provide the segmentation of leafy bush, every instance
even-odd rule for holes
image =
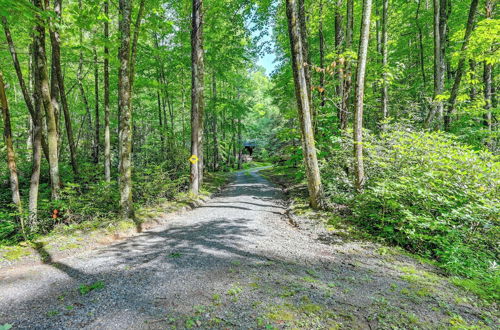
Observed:
[[[353,221],[366,231],[386,241],[403,247],[410,251],[436,260],[448,273],[479,279],[480,283],[470,287],[489,286],[487,298],[498,299],[499,286],[497,261],[499,256],[498,239],[500,235],[498,223],[500,208],[500,159],[489,152],[474,150],[471,146],[460,143],[458,139],[443,133],[416,132],[404,125],[396,126],[389,125],[384,133],[378,136],[365,131],[365,172],[367,176],[366,187],[363,193],[355,194],[352,184],[354,172],[352,161],[352,144],[351,131],[339,138],[331,137],[331,141],[322,146],[322,172],[325,191],[332,202],[350,205]],[[483,291],[474,290],[484,297]]]
[[[84,165],[80,167],[83,177],[93,179],[72,184],[70,173],[63,176],[64,185],[61,191],[60,201],[50,201],[50,186],[47,178],[42,178],[39,191],[38,216],[37,226],[29,234],[29,238],[33,238],[37,235],[48,233],[53,230],[56,225],[65,225],[97,222],[108,223],[119,218],[119,201],[120,195],[117,179],[109,183],[102,181],[101,167]],[[160,163],[159,165],[151,164],[145,164],[141,167],[134,169],[134,201],[139,204],[153,204],[165,199],[171,199],[178,193],[187,189],[189,180],[186,169],[181,166],[176,167],[171,163]],[[15,208],[11,207],[8,203],[4,203],[0,209],[0,244],[5,245],[15,244],[22,239],[20,224],[16,219]],[[23,176],[21,182],[21,195],[23,199],[23,205],[27,205],[29,182],[29,177]],[[6,202],[10,200],[9,190],[7,185],[5,189],[0,189],[0,201],[5,200]],[[25,207],[24,217],[27,218],[27,207]],[[23,173],[30,173],[26,169]]]

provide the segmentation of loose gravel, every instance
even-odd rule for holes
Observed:
[[[14,329],[157,329],[176,328],[329,328],[368,329],[397,327],[428,328],[446,327],[454,323],[492,325],[497,320],[494,306],[483,306],[474,298],[451,285],[433,269],[406,256],[377,253],[381,248],[371,243],[339,240],[334,244],[318,240],[312,235],[291,225],[286,216],[286,204],[281,191],[262,177],[257,169],[238,173],[228,188],[199,208],[173,217],[166,224],[97,250],[59,260],[51,260],[46,264],[16,268],[0,271],[0,324],[11,324]]]

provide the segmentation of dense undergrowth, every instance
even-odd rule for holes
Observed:
[[[351,158],[352,143],[349,135],[331,141],[327,150],[322,150],[322,154],[329,154],[328,159],[322,159],[322,177],[326,196],[331,203],[349,206],[350,215],[344,218],[372,236],[391,244],[400,246],[411,252],[433,260],[449,274],[461,276],[454,281],[489,300],[498,300],[500,289],[499,270],[497,262],[499,254],[498,244],[499,230],[498,222],[500,210],[500,163],[498,157],[486,151],[478,151],[459,142],[449,135],[437,132],[433,133],[417,132],[407,128],[394,127],[377,136],[366,133],[366,161],[367,182],[365,190],[357,195],[351,185],[353,172]],[[294,172],[288,169],[289,177],[297,182],[305,180],[301,167]]]
[[[76,228],[89,229],[108,226],[119,223],[121,219],[119,213],[119,196],[118,182],[114,181],[109,183],[97,179],[93,182],[85,182],[71,183],[69,169],[64,168],[63,173],[67,171],[61,193],[61,199],[55,202],[50,200],[50,193],[49,178],[42,177],[39,201],[39,217],[37,226],[27,233],[29,239],[33,240],[54,230],[65,231]],[[159,205],[165,202],[183,199],[189,199],[188,193],[189,179],[186,168],[174,168],[171,164],[161,163],[141,167],[134,170],[134,198],[139,222],[142,208]],[[17,221],[17,214],[11,211],[15,208],[9,207],[10,194],[8,189],[1,189],[0,201],[0,246],[16,244],[24,239],[19,221]],[[212,192],[226,182],[228,178],[227,173],[209,173],[205,175],[204,193]],[[86,173],[85,177],[92,177],[99,178],[101,168],[96,166],[81,169]],[[28,196],[29,178],[21,175],[21,196]],[[29,169],[21,168],[20,173],[29,173]],[[27,205],[26,198],[22,204]],[[54,210],[58,211],[54,217]],[[26,218],[26,214],[21,215]]]

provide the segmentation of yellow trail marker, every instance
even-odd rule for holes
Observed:
[[[189,160],[193,165],[197,163],[199,160],[199,159],[196,155],[192,155],[189,159]]]

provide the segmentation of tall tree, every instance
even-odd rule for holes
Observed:
[[[29,226],[32,232],[36,232],[38,227],[38,201],[42,151],[42,103],[40,75],[37,69],[36,60],[38,56],[38,46],[37,48],[34,42],[31,48],[32,58],[31,62],[32,66],[32,74],[34,90],[33,95],[34,103],[32,121],[33,125],[32,134],[33,138],[32,145],[33,150],[32,163],[32,169],[30,182],[29,201]]]
[[[7,151],[7,162],[10,174],[10,182],[12,197],[12,203],[16,206],[23,234],[25,233],[24,220],[22,213],[23,213],[21,200],[19,190],[19,183],[17,171],[16,160],[13,142],[10,114],[3,78],[3,74],[0,70],[0,106],[2,111],[2,115],[4,127],[4,140]]]
[[[4,15],[1,19],[4,30],[9,48],[9,51],[11,55],[16,73],[23,97],[25,101],[26,105],[31,116],[33,121],[36,116],[32,98],[29,94],[28,88],[24,79],[20,64],[15,46],[13,41],[8,22]]]
[[[339,123],[340,129],[345,130],[347,127],[349,111],[350,99],[352,84],[352,72],[350,60],[343,59],[344,71],[343,76],[341,80],[342,85],[341,102],[339,116]],[[347,0],[346,20],[345,41],[345,50],[351,50],[353,39],[354,15],[354,0]]]
[[[30,182],[28,209],[29,207],[29,228],[36,231],[37,221],[39,183],[42,147],[41,103],[40,90],[38,82],[39,81],[35,66],[36,50],[33,44],[30,48],[30,55],[33,74],[33,83],[34,87],[33,100],[29,93],[28,88],[24,79],[17,53],[6,17],[2,17],[2,23],[15,69],[24,99],[29,112],[31,119],[30,123],[32,126],[30,139],[32,148],[32,170]]]
[[[423,33],[422,28],[419,17],[420,17],[421,6],[422,0],[419,0],[417,6],[416,14],[415,16],[415,20],[417,27],[418,32],[419,48],[419,57],[420,68],[422,76],[422,79],[423,85],[426,85],[426,80],[427,82],[425,70],[424,54]]]
[[[383,0],[382,17],[382,23],[381,44],[382,66],[383,70],[382,77],[381,100],[381,109],[382,119],[385,120],[388,116],[388,83],[387,79],[388,77],[387,73],[388,67],[388,4],[388,0]]]
[[[365,179],[363,153],[363,119],[364,97],[365,78],[368,47],[372,4],[372,0],[364,0],[362,15],[359,49],[358,52],[358,62],[356,76],[355,98],[356,102],[354,112],[354,132],[353,130],[354,140],[355,168],[355,186],[358,192],[364,188]]]
[[[484,99],[485,103],[484,107],[485,111],[484,118],[484,124],[489,131],[491,132],[493,128],[493,120],[491,111],[493,107],[493,78],[492,80],[493,65],[486,61],[483,64],[483,73],[484,95]],[[485,16],[488,20],[492,19],[495,3],[491,0],[487,0],[485,6]],[[491,142],[489,138],[487,144],[491,149]]]
[[[109,0],[105,0],[104,5],[104,12],[105,16],[104,27],[104,37],[105,41],[104,46],[104,126],[104,158],[105,178],[107,182],[111,182],[111,147],[110,124],[110,112],[109,69],[109,48],[108,43],[110,42],[109,37]]]
[[[344,50],[342,39],[342,16],[341,12],[342,6],[342,0],[338,0],[335,5],[334,30],[334,37],[335,53],[339,58]],[[344,85],[345,73],[343,70],[339,70],[338,77],[339,83],[336,89],[336,93],[340,100],[340,104],[338,108],[338,116],[341,128],[345,122],[347,118],[345,113],[342,112],[343,86]]]
[[[444,126],[445,130],[449,130],[451,122],[451,114],[453,113],[459,89],[465,66],[466,56],[465,52],[467,50],[471,34],[473,30],[475,18],[477,10],[479,0],[472,0],[470,5],[467,23],[463,42],[462,44],[460,57],[458,65],[455,76],[455,78],[448,103],[448,107],[444,116]]]
[[[321,104],[320,102],[321,107],[324,107],[326,103],[325,92],[325,41],[323,25],[324,21],[323,12],[323,2],[324,1],[320,0],[319,7],[319,25],[318,29],[320,60],[320,94]]]
[[[132,134],[131,91],[130,78],[131,34],[131,22],[132,0],[119,0],[119,17],[120,47],[118,57],[120,65],[119,68],[119,99],[120,119],[119,142],[120,146],[119,150],[120,164],[119,172],[120,190],[120,205],[123,218],[128,219],[134,219],[134,211],[132,195],[132,170],[131,166],[132,156]]]
[[[34,44],[37,49],[35,58],[36,66],[40,80],[40,88],[43,106],[45,110],[45,114],[47,126],[47,132],[49,164],[49,170],[51,182],[51,196],[53,200],[59,199],[60,180],[59,173],[58,146],[58,136],[57,131],[56,116],[52,101],[50,90],[45,45],[45,28],[43,23],[39,20],[37,23],[34,38]],[[45,10],[42,0],[35,0],[34,2],[36,7],[43,11]]]
[[[84,83],[85,78],[83,74],[84,60],[84,56],[83,52],[84,48],[83,41],[83,29],[80,25],[79,30],[79,59],[77,73],[77,82],[79,90],[84,106],[85,110],[85,114],[77,139],[77,144],[79,143],[80,135],[86,118],[88,118],[89,126],[89,131],[92,132],[92,119],[90,106],[85,92]],[[79,7],[82,8],[82,0],[78,0]],[[88,134],[91,136],[93,134]]]
[[[198,194],[202,183],[203,171],[203,123],[204,101],[204,62],[203,39],[203,0],[192,0],[192,18],[191,41],[191,57],[192,77],[191,100],[191,154],[196,157],[191,165],[190,188],[192,193]]]
[[[132,39],[131,49],[130,62],[130,82],[131,94],[134,85],[135,75],[135,68],[137,52],[137,48],[140,32],[140,28],[145,9],[146,0],[141,0],[140,5],[139,3],[139,8],[134,26],[134,31]]]
[[[61,22],[62,18],[62,0],[54,0],[54,11],[56,15],[56,21],[50,25],[50,36],[52,51],[53,70],[52,75],[56,77],[57,84],[61,105],[63,111],[66,131],[70,154],[70,159],[73,172],[75,176],[79,176],[76,154],[76,148],[73,133],[71,118],[69,110],[61,64],[60,37],[58,26]]]
[[[434,12],[433,28],[434,38],[434,104],[425,120],[424,125],[425,127],[429,127],[437,114],[441,118],[444,106],[442,101],[440,98],[444,90],[445,71],[443,54],[442,50],[444,39],[443,20],[442,16],[444,11],[441,7],[442,5],[442,0],[433,0]]]
[[[303,38],[304,37],[302,20],[300,16],[303,12],[300,8],[300,1],[294,0],[286,0],[286,7],[288,27],[291,49],[293,74],[295,85],[295,92],[300,123],[301,127],[303,151],[307,177],[310,203],[313,208],[321,208],[323,203],[321,179],[317,159],[311,113],[311,109],[308,84],[306,67],[307,61],[307,55],[304,51],[305,48]]]
[[[100,143],[100,124],[99,101],[99,73],[98,60],[97,51],[94,47],[94,85],[95,99],[94,103],[95,115],[94,120],[95,118],[95,128],[93,148],[93,162],[97,165],[99,161]]]

